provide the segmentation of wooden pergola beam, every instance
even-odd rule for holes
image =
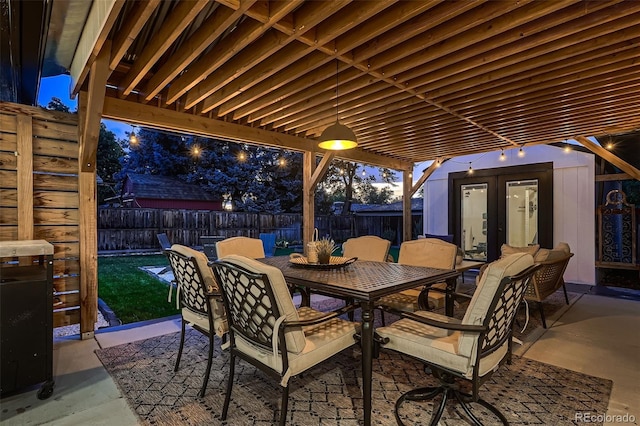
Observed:
[[[311,176],[310,181],[310,185],[311,189],[315,194],[315,189],[320,181],[323,179],[332,161],[335,156],[335,152],[327,152],[323,157],[321,161],[315,169]]]
[[[442,157],[438,157],[424,172],[423,174],[413,186],[412,185],[410,196],[412,197],[420,188],[436,169],[441,165],[444,160]]]
[[[573,138],[590,151],[599,156],[620,169],[632,178],[636,180],[640,180],[640,170],[615,155],[598,144],[593,142],[586,137],[582,136],[577,136]]]
[[[165,130],[249,143],[259,145],[276,147],[301,152],[310,151],[319,152],[316,141],[295,136],[242,125],[205,117],[137,103],[108,96],[104,101],[102,116],[106,118]],[[405,170],[414,168],[412,163],[355,149],[336,153],[336,157],[344,160],[389,168],[395,170]]]
[[[412,214],[411,203],[412,193],[411,195],[412,187],[412,170],[405,170],[402,172],[403,182],[403,195],[402,199],[403,213],[403,241],[410,241],[412,238]]]
[[[87,102],[83,111],[85,115],[80,132],[80,142],[79,153],[81,172],[95,171],[96,166],[95,161],[99,136],[100,123],[105,94],[107,80],[110,73],[109,64],[111,46],[111,42],[107,41],[96,59],[91,66],[89,89],[86,98]]]

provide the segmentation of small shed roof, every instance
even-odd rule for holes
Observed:
[[[206,191],[198,185],[185,183],[173,177],[143,174],[127,173],[123,192],[130,188],[130,192],[126,195],[141,198],[160,199],[218,201],[218,199]],[[127,181],[131,182],[131,186],[126,185]]]
[[[376,204],[372,205],[366,204],[353,204],[351,207],[351,211],[358,216],[401,216],[403,213],[402,201],[386,204]],[[411,207],[412,213],[422,213],[423,207],[423,198],[411,198]]]

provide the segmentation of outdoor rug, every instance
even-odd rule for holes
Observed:
[[[206,363],[208,340],[198,332],[189,329],[179,371],[173,371],[179,340],[179,332],[95,351],[144,425],[203,425],[208,424],[249,425],[270,425],[276,423],[279,415],[280,389],[275,381],[244,361],[237,362],[236,377],[227,422],[221,422],[220,418],[229,367],[229,354],[220,350],[220,340],[216,339],[214,360],[205,398],[197,397]],[[513,364],[502,366],[481,389],[481,396],[499,408],[513,425],[572,425],[577,412],[589,412],[593,415],[605,414],[613,382],[514,356]],[[363,420],[361,386],[360,349],[355,345],[290,381],[288,425],[359,425]],[[434,379],[424,373],[422,363],[389,351],[383,351],[373,365],[373,425],[395,425],[394,404],[402,393],[417,387],[435,385]],[[425,403],[407,402],[401,408],[401,415],[406,424],[427,425],[433,405]],[[440,425],[467,425],[461,412],[451,404],[445,412]],[[474,404],[474,409],[484,424],[493,425],[498,421],[482,413],[484,409]]]

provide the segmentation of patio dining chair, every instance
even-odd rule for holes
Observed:
[[[369,235],[347,239],[342,246],[343,256],[349,258],[357,257],[360,260],[385,262],[389,260],[390,241],[373,235]]]
[[[398,257],[398,263],[407,265],[420,266],[443,269],[455,269],[457,246],[437,238],[423,238],[417,240],[405,241],[401,245]],[[437,283],[426,289],[422,287],[413,288],[381,298],[379,303],[399,311],[414,312],[414,311],[440,308],[445,305],[445,297],[444,290],[447,284]],[[438,289],[440,292],[428,292],[432,289]]]
[[[175,365],[173,371],[178,371],[184,345],[186,327],[187,323],[194,329],[205,335],[209,338],[209,344],[207,365],[203,377],[203,382],[199,394],[200,398],[204,396],[209,378],[214,350],[214,334],[224,340],[228,330],[228,326],[221,293],[212,271],[208,264],[208,258],[203,253],[181,245],[174,244],[170,249],[165,252],[168,257],[176,281],[181,314],[181,330],[180,343]]]
[[[216,242],[216,249],[218,258],[222,258],[232,254],[244,256],[254,259],[262,258],[266,257],[262,240],[258,239],[241,236],[229,238]]]
[[[320,312],[308,307],[295,308],[282,272],[276,268],[243,256],[231,255],[213,263],[214,271],[223,292],[225,306],[228,313],[229,327],[230,357],[228,382],[221,420],[226,420],[233,387],[236,357],[243,359],[279,381],[282,393],[279,425],[286,423],[290,379],[354,344],[354,336],[359,328],[357,324],[337,317],[352,310],[352,306],[327,313]]]
[[[443,395],[438,405],[435,400],[430,425],[437,425],[449,400],[454,399],[461,405],[464,412],[475,425],[483,425],[469,405],[476,403],[488,410],[504,424],[508,426],[508,421],[500,411],[479,396],[479,389],[503,363],[511,360],[512,331],[515,314],[533,274],[540,265],[535,265],[531,255],[519,252],[489,264],[473,296],[462,320],[426,311],[411,313],[396,311],[402,318],[388,327],[383,327],[376,330],[383,343],[383,347],[412,357],[424,363],[439,382],[438,386],[411,390],[404,394],[396,401],[395,414],[398,424],[402,425],[400,410],[405,401],[433,400],[439,395]],[[462,391],[459,381],[470,382],[472,391],[468,393]],[[492,419],[488,424],[497,423]]]

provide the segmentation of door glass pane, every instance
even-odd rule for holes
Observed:
[[[461,247],[465,253],[464,257],[468,259],[482,260],[487,261],[487,193],[488,183],[479,184],[461,185]]]
[[[507,222],[506,239],[508,245],[522,247],[538,243],[538,180],[527,180],[525,181],[511,181],[506,183],[506,214]]]

